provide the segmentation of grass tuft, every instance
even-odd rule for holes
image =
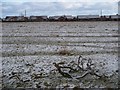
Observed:
[[[71,55],[71,51],[65,49],[63,50],[59,50],[58,53],[60,55]]]

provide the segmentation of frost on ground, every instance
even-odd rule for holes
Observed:
[[[65,88],[69,87],[73,88],[77,87],[82,88],[117,88],[118,86],[118,32],[117,34],[118,30],[117,22],[111,21],[113,22],[33,22],[3,23],[2,34],[2,70],[2,86],[10,88],[11,87],[18,88],[22,87],[27,88],[43,88],[47,87],[48,88],[61,87]],[[84,68],[88,67],[86,61],[90,59],[91,59],[93,64],[94,64],[94,69],[96,74],[102,76],[106,76],[105,78],[101,78],[93,74],[88,74],[84,77],[78,79],[78,77],[82,76],[87,72],[85,71],[78,70],[77,72],[68,72],[68,68],[62,68],[62,72],[66,72],[74,78],[68,78],[63,76],[55,66],[53,63],[57,63],[55,64],[61,63],[61,65],[69,66],[75,69],[77,65],[74,64],[77,63],[78,58],[80,55],[85,59],[84,62],[85,60]]]

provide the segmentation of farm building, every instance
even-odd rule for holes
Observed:
[[[50,15],[49,20],[58,21],[66,21],[64,20],[69,21],[74,19],[75,18],[71,15],[64,15],[62,16],[51,16]]]
[[[102,19],[100,20],[111,20],[115,21],[119,19],[120,17],[119,15],[107,15],[99,17]]]
[[[64,15],[59,17],[59,21],[66,21],[66,19]]]
[[[114,19],[118,19],[118,15],[111,15],[111,18]]]
[[[14,21],[12,22],[16,21],[20,22],[18,21],[86,21],[84,20],[89,21],[89,20],[94,21],[99,21],[97,20],[106,21],[115,21],[120,20],[120,15],[116,14],[118,15],[106,15],[102,16],[96,15],[79,15],[75,16],[69,15],[55,16],[48,16],[50,17],[46,16],[32,16],[28,17],[20,16],[7,16],[1,20],[0,18],[0,21]]]
[[[78,15],[77,18],[79,20],[95,20],[99,19],[99,15]]]
[[[60,16],[50,16],[49,18],[50,22],[51,20],[56,21],[57,21],[62,17]]]
[[[110,16],[112,20],[116,20],[114,21],[119,20],[120,20],[120,15],[116,14],[118,15],[112,15]]]
[[[3,19],[0,19],[0,23],[2,20]]]
[[[69,20],[67,21],[72,20],[75,18],[71,15],[65,15],[66,20]]]
[[[21,16],[5,16],[7,17],[3,20],[8,21],[27,21],[29,19],[27,17]]]
[[[5,21],[17,21],[17,16],[6,16]]]
[[[29,19],[31,21],[47,21],[48,17],[47,19],[47,16],[30,16]]]
[[[26,17],[22,16],[18,16],[17,19],[17,21],[27,21],[29,19]]]
[[[46,16],[40,16],[44,19],[42,20],[47,20],[49,18]]]

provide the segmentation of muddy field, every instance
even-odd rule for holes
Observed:
[[[99,22],[26,22],[6,23],[2,23],[2,33],[1,31],[2,37],[2,77],[1,75],[2,81],[2,86],[10,88],[11,87],[17,88],[21,87],[28,88],[53,87],[62,87],[64,88],[69,87],[73,88],[77,87],[84,88],[96,88],[94,87],[100,88],[104,87],[105,88],[117,88],[118,86],[118,30],[118,22],[113,22],[115,21],[110,22],[104,21],[106,22],[97,21]],[[64,77],[61,75],[53,64],[54,62],[58,63],[63,62],[67,65],[73,62],[77,62],[79,55],[83,56],[82,57],[87,59],[91,59],[94,64],[94,69],[96,69],[98,74],[107,76],[107,78],[103,79],[98,78],[94,75],[88,75],[80,79],[76,79],[74,78],[81,75],[81,73],[80,72],[74,73],[69,73],[73,78],[68,78]],[[62,52],[67,52],[65,53]]]

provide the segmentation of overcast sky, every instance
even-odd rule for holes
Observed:
[[[56,15],[87,15],[85,14],[91,15],[95,14],[100,15],[101,9],[104,15],[109,14],[107,15],[113,14],[117,14],[118,12],[118,1],[120,0],[72,0],[74,1],[66,0],[5,0],[3,1],[2,2],[2,17],[8,16],[11,15],[19,15],[24,14],[25,9],[27,12],[27,16],[34,15],[49,15],[47,16]]]

